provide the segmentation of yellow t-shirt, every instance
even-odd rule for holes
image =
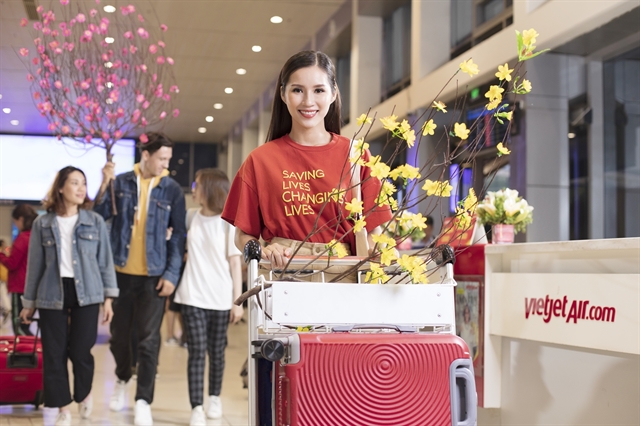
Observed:
[[[169,175],[169,171],[165,169],[161,176],[146,179],[142,178],[139,163],[134,165],[134,172],[139,181],[138,200],[138,204],[136,209],[129,248],[129,253],[127,263],[122,267],[116,266],[116,270],[121,273],[140,276],[148,276],[148,271],[146,253],[146,227],[148,198],[150,195],[150,190],[156,187],[160,182],[161,178]]]

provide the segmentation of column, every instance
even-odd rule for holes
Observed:
[[[449,61],[450,51],[449,35],[451,30],[451,5],[450,0],[434,1],[412,0],[411,43],[411,80],[413,84]]]

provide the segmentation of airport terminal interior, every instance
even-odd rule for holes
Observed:
[[[321,50],[332,60],[342,103],[339,133],[354,140],[363,138],[372,153],[393,168],[414,166],[424,172],[419,187],[396,175],[397,199],[410,215],[431,216],[432,238],[423,234],[398,250],[409,255],[431,244],[451,243],[455,252],[455,332],[468,344],[477,398],[478,426],[570,425],[640,425],[640,79],[640,1],[629,0],[0,0],[0,238],[10,247],[19,233],[10,216],[16,205],[26,202],[42,215],[42,201],[58,170],[70,164],[85,171],[89,197],[98,193],[109,147],[117,174],[133,170],[141,155],[135,146],[145,142],[146,132],[161,131],[174,142],[168,173],[184,191],[187,209],[197,206],[191,194],[198,170],[218,167],[232,180],[249,154],[266,143],[279,73],[288,58],[302,50]],[[188,425],[191,414],[187,376],[187,348],[179,340],[182,332],[178,321],[171,339],[165,314],[152,412],[155,425]],[[223,418],[206,420],[208,425],[239,426],[254,424],[251,398],[240,374],[248,354],[249,312],[245,309],[242,322],[229,326],[222,393]],[[124,410],[110,412],[109,401],[116,385],[115,362],[109,348],[110,328],[100,323],[95,347],[94,408],[90,419],[81,419],[74,404],[71,408],[73,425],[134,425],[135,378],[128,385]],[[468,232],[450,231],[473,193],[481,203],[495,202],[493,196],[515,194],[519,211],[531,213],[504,242],[500,224],[469,216]],[[46,50],[66,59],[56,65],[74,78],[72,93],[96,93],[93,109],[75,129],[66,125],[64,114],[94,102],[85,98],[43,98],[45,93],[69,93],[61,82],[39,78],[61,70],[37,56]],[[0,402],[0,425],[54,425],[58,409]],[[132,77],[102,80],[82,72],[97,73],[93,59],[111,73]],[[389,148],[390,130],[405,144],[399,155]],[[447,190],[421,187],[426,178],[445,181]],[[12,308],[3,282],[0,289],[3,316]],[[0,328],[0,338],[14,334],[9,319]],[[513,88],[504,93],[495,92],[501,84]],[[101,132],[98,122],[113,123]]]

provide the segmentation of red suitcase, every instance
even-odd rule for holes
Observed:
[[[40,340],[32,336],[2,336],[0,340],[0,404],[10,405],[21,404],[33,404],[37,409],[43,401],[43,377],[42,348]]]
[[[426,425],[433,426],[474,424],[476,400],[472,363],[467,345],[460,337],[449,334],[387,333],[299,333],[299,361],[287,364],[287,358],[276,363],[274,395],[277,425]],[[296,352],[298,348],[289,348],[288,353]]]

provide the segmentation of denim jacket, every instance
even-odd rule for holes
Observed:
[[[177,182],[169,177],[163,177],[158,185],[152,189],[147,212],[146,229],[146,255],[148,276],[159,276],[177,285],[183,258],[185,231],[185,201],[183,192]],[[117,215],[112,215],[111,192],[108,188],[102,199],[94,206],[94,210],[106,220],[112,218],[111,229],[111,241],[114,263],[122,268],[126,265],[129,254],[129,247],[137,206],[137,185],[135,173],[131,171],[118,175],[114,182],[114,187]],[[173,229],[170,239],[166,239],[169,226]]]
[[[105,297],[117,297],[119,293],[113,263],[106,225],[102,217],[91,211],[80,209],[78,220],[73,230],[72,245],[72,260],[76,290],[79,306],[85,306],[103,302]],[[60,270],[61,246],[61,237],[55,213],[48,213],[37,218],[33,223],[29,245],[26,280],[23,300],[24,308],[62,309],[64,300],[63,287]]]

